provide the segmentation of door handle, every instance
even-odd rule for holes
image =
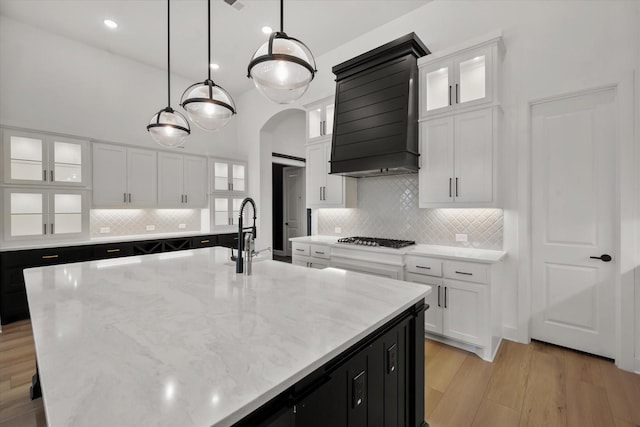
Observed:
[[[612,258],[610,255],[606,254],[602,254],[602,255],[598,257],[594,256],[589,257],[592,259],[598,259],[604,262],[609,262],[613,259]]]

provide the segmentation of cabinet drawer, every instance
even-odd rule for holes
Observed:
[[[326,259],[330,259],[330,249],[328,246],[320,245],[310,245],[310,256]]]
[[[3,254],[2,262],[3,268],[10,267],[19,267],[26,268],[31,267],[52,265],[84,261],[91,259],[93,254],[91,245],[76,247],[54,248],[14,251]]]
[[[442,260],[430,258],[411,256],[406,256],[406,265],[407,271],[413,273],[433,276],[440,277],[442,276]]]
[[[444,266],[444,277],[470,282],[483,283],[487,283],[488,275],[487,266],[482,264],[456,261],[445,261]]]
[[[218,243],[217,236],[215,235],[208,235],[210,236],[206,236],[194,237],[192,239],[192,248],[199,248],[212,247],[217,245]]]
[[[94,247],[93,253],[94,259],[103,259],[120,257],[131,256],[133,255],[133,244],[114,244],[110,245],[99,245]]]
[[[238,246],[238,234],[236,233],[229,233],[227,234],[223,234],[217,235],[217,246],[221,246],[229,248],[237,248]]]
[[[294,242],[292,244],[293,254],[301,256],[310,256],[311,249],[311,245],[307,244],[303,244]]]

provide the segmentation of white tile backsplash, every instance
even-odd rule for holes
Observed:
[[[201,232],[201,209],[92,209],[90,215],[90,229],[91,237],[103,237],[182,232]],[[100,231],[108,228],[110,233],[101,233]],[[181,223],[185,227],[180,227]]]
[[[503,241],[503,211],[499,209],[419,209],[418,204],[418,174],[362,178],[358,180],[358,209],[319,209],[318,214],[318,233],[326,235],[338,235],[334,230],[340,227],[342,236],[366,236],[413,240],[420,243],[453,246],[465,246],[488,249],[502,249]],[[456,234],[467,234],[468,242],[456,242]]]

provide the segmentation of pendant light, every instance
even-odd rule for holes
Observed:
[[[317,71],[314,57],[308,47],[300,41],[287,35],[284,31],[283,18],[284,14],[283,7],[283,0],[280,0],[280,31],[272,33],[269,38],[254,54],[248,68],[248,77],[252,79],[257,89],[270,100],[280,104],[286,104],[296,101],[306,92]]]
[[[171,108],[170,95],[170,0],[167,0],[167,86],[168,106],[154,115],[147,127],[147,129],[154,140],[159,144],[166,147],[179,147],[184,145],[186,137],[190,134],[190,128],[188,122],[184,116]]]
[[[211,80],[211,0],[208,0],[208,61],[207,65],[208,73],[208,77],[204,82],[200,82],[192,85],[186,89],[182,96],[181,105],[186,111],[189,119],[202,129],[208,131],[214,131],[220,129],[225,126],[236,113],[235,104],[230,94]]]

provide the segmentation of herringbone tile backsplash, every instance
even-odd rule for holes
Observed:
[[[419,209],[418,204],[418,174],[363,178],[358,180],[358,209],[320,209],[318,213],[318,233],[324,235],[365,236],[413,240],[419,243],[453,246],[465,246],[488,249],[503,249],[503,211],[499,209]],[[455,234],[468,234],[468,242],[455,242]],[[335,227],[341,227],[341,233],[335,233]]]

